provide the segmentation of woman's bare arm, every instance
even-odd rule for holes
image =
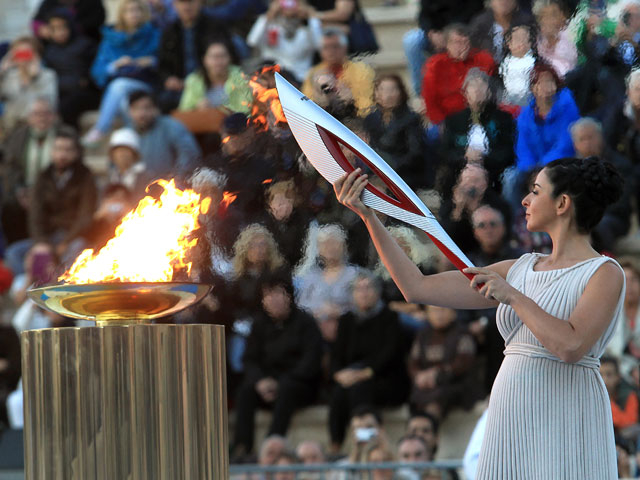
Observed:
[[[359,169],[337,181],[334,186],[338,200],[358,214],[365,223],[379,256],[406,300],[413,303],[421,303],[459,309],[479,309],[496,307],[498,302],[484,297],[471,288],[466,277],[458,271],[451,271],[438,274],[425,276],[398,245],[373,211],[361,202],[360,196],[367,183],[367,175],[360,175]],[[514,260],[496,263],[488,268],[505,277]]]

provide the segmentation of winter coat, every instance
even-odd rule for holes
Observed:
[[[82,36],[74,36],[66,44],[48,43],[45,47],[43,57],[44,64],[54,70],[58,77],[58,83],[60,94],[69,93],[73,93],[78,89],[82,89],[87,88],[90,84],[90,69],[96,55],[96,45],[94,41],[88,37]]]

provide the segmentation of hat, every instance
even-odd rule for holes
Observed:
[[[140,137],[133,129],[129,128],[122,128],[113,132],[110,139],[109,146],[110,150],[116,147],[123,146],[127,147],[134,151],[138,156],[140,153]]]
[[[236,112],[232,114],[225,118],[223,125],[223,128],[226,133],[232,135],[241,133],[246,130],[248,123],[248,117],[243,113]]]

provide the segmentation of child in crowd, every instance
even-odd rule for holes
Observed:
[[[502,102],[504,106],[514,114],[519,113],[521,107],[525,106],[530,102],[531,98],[530,82],[531,72],[536,60],[532,47],[531,28],[526,25],[518,25],[510,29],[505,36],[508,53],[500,65],[499,71],[504,87]]]

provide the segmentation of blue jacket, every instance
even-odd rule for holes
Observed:
[[[581,117],[577,106],[569,89],[565,88],[556,93],[555,101],[547,117],[543,120],[536,118],[535,109],[535,99],[523,109],[517,120],[517,142],[516,146],[517,170],[527,172],[544,165],[553,160],[574,155],[574,149],[569,130],[569,126]]]
[[[140,27],[137,31],[132,34],[116,30],[110,26],[106,26],[102,28],[102,33],[103,37],[99,47],[97,55],[91,69],[91,73],[92,77],[98,86],[103,87],[107,84],[111,77],[115,72],[115,67],[111,64],[123,56],[129,56],[135,59],[140,57],[151,56],[155,58],[160,39],[160,31],[149,22]]]

